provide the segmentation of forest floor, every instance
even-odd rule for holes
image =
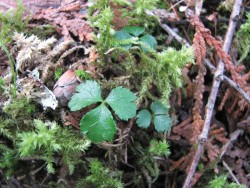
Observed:
[[[120,0],[91,2],[80,0],[23,0],[22,27],[18,21],[11,22],[4,20],[6,12],[11,11],[13,17],[18,6],[15,0],[1,0],[0,5],[0,27],[2,31],[6,22],[12,27],[0,36],[0,152],[0,187],[168,187],[250,187],[250,57],[250,3],[246,1],[206,1],[202,3],[190,1],[144,1],[118,1]],[[11,38],[3,43],[1,37],[9,34]],[[111,10],[114,14],[109,18]],[[94,129],[96,125],[102,127]]]

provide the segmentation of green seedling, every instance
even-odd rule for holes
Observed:
[[[111,141],[116,133],[116,124],[112,114],[107,106],[108,104],[119,118],[126,121],[131,118],[135,116],[136,112],[136,107],[135,103],[136,97],[132,92],[125,88],[119,87],[113,89],[104,101],[101,95],[101,87],[96,81],[88,80],[84,83],[81,83],[76,89],[76,93],[72,96],[71,100],[68,105],[71,111],[76,111],[81,109],[85,107],[97,103],[101,104],[95,108],[84,115],[81,120],[80,123],[81,132],[85,133],[90,140],[94,142]]]
[[[146,109],[141,110],[138,114],[137,116],[137,120],[136,122],[138,126],[144,128],[148,128],[152,121],[154,125],[157,132],[166,132],[170,131],[171,127],[172,120],[171,119],[168,115],[168,110],[163,104],[158,101],[155,102],[150,105],[150,111]]]
[[[129,49],[133,46],[131,45],[139,45],[142,49],[145,52],[156,49],[157,43],[156,39],[151,35],[148,34],[142,35],[144,33],[145,29],[146,28],[134,26],[128,26],[126,27],[125,27],[121,30],[116,32],[115,34],[115,38],[118,40],[121,40],[128,41],[128,44],[126,44],[120,45],[124,48],[128,50]]]

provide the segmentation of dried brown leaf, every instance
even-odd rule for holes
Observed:
[[[202,36],[201,32],[198,30],[196,30],[196,32],[194,36],[193,42],[193,46],[195,50],[195,55],[197,60],[197,64],[201,64],[204,58],[205,58],[206,52],[206,46],[204,38]]]
[[[91,35],[92,29],[89,25],[86,20],[86,15],[81,13],[82,4],[80,0],[75,2],[69,3],[61,6],[57,8],[53,8],[43,9],[36,13],[32,18],[32,20],[36,21],[40,21],[42,20],[53,25],[59,33],[61,33],[64,37],[65,41],[69,40],[73,40],[74,37],[78,37],[81,42],[91,41],[92,39]]]

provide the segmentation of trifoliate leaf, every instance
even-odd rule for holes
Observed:
[[[167,114],[168,110],[161,102],[157,101],[153,103],[152,102],[151,107],[150,107],[154,115],[154,121],[155,129],[159,132],[169,131],[171,128],[171,119]]]
[[[154,124],[155,128],[157,131],[158,132],[165,132],[170,131],[171,127],[171,118],[169,116],[165,115],[155,115],[154,118]]]
[[[120,40],[129,39],[133,37],[129,34],[129,33],[124,30],[119,30],[121,31],[117,31],[115,34],[115,38]]]
[[[149,126],[151,122],[151,115],[149,111],[147,110],[142,110],[138,113],[137,117],[137,121],[136,122],[139,127],[145,128],[149,127]]]
[[[152,112],[153,110],[154,115],[166,115],[168,111],[168,110],[161,102],[157,101],[153,103],[152,102],[150,109],[151,107]]]
[[[146,30],[142,27],[134,26],[127,26],[123,28],[123,30],[130,34],[131,34],[137,37],[138,36],[144,32]]]
[[[94,142],[111,141],[113,138],[116,131],[116,126],[115,122],[111,113],[108,109],[104,104],[101,104],[101,105],[87,113],[81,120],[80,124],[81,132],[85,133],[90,140]]]
[[[136,113],[136,106],[135,102],[136,98],[135,94],[128,90],[128,89],[120,87],[116,87],[118,88],[113,89],[105,101],[107,103],[108,103],[115,112],[119,118],[123,120],[127,120],[130,118],[134,117]]]
[[[157,43],[156,39],[152,36],[148,34],[143,36],[140,38],[141,43],[142,42],[146,44],[144,45],[146,45],[153,49],[156,49]],[[141,45],[142,49],[147,52],[148,50],[149,52],[149,49],[143,45]]]
[[[123,30],[119,30],[121,31],[117,31],[115,34],[115,38],[119,40],[122,40],[131,39],[132,37],[129,33]],[[128,50],[130,47],[131,49],[132,44],[127,44],[125,45],[121,45],[122,47]]]
[[[97,102],[102,102],[103,100],[101,96],[101,90],[100,86],[96,81],[88,80],[84,83],[81,83],[78,87],[77,85],[76,92],[78,92],[74,94],[71,99],[68,105],[69,106],[71,111],[76,111],[89,105],[93,104]]]

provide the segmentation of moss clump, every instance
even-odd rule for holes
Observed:
[[[55,122],[51,123],[51,122],[44,123],[40,120],[34,120],[35,130],[31,131],[18,133],[18,139],[16,144],[18,149],[18,154],[22,157],[28,157],[37,156],[38,159],[42,159],[46,162],[46,166],[48,173],[55,173],[55,170],[53,166],[54,156],[56,152],[60,153],[62,155],[62,159],[65,165],[67,165],[71,174],[73,173],[76,164],[78,164],[80,160],[79,159],[80,153],[87,149],[90,145],[90,141],[87,140],[78,135],[73,131],[69,129],[64,129],[58,126]]]
[[[245,24],[241,25],[240,29],[236,34],[236,36],[238,40],[238,44],[240,48],[241,56],[239,61],[241,62],[242,61],[246,58],[250,50],[250,13],[248,13],[247,16],[247,20]]]
[[[99,160],[95,159],[90,161],[89,169],[89,173],[90,173],[86,178],[78,182],[77,186],[75,187],[94,187],[107,188],[111,187],[118,188],[122,188],[124,187],[122,182],[121,181],[121,177],[122,173],[121,172],[112,170],[107,168],[103,166]]]
[[[227,180],[227,176],[225,175],[221,175],[219,176],[215,176],[214,179],[209,182],[209,186],[206,187],[209,188],[245,188],[247,187],[243,185],[239,185],[235,183],[229,183]]]

